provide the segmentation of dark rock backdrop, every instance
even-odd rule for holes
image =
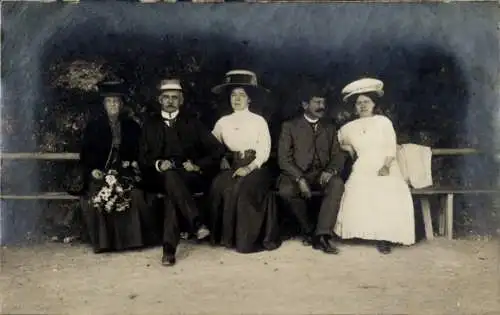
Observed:
[[[494,3],[422,5],[408,4],[341,4],[285,5],[233,4],[227,5],[104,3],[91,2],[77,4],[2,3],[2,152],[77,152],[81,129],[100,102],[94,84],[107,74],[119,76],[128,82],[130,94],[128,105],[139,118],[153,104],[157,80],[167,74],[181,76],[190,110],[196,112],[209,127],[226,111],[225,101],[212,96],[209,89],[220,82],[225,72],[236,67],[250,68],[258,73],[260,82],[272,91],[271,97],[257,97],[256,109],[268,117],[275,138],[282,121],[297,113],[300,89],[306,81],[324,86],[328,90],[330,114],[339,124],[348,119],[351,112],[340,100],[340,91],[345,84],[362,76],[374,76],[384,80],[386,93],[382,103],[384,110],[393,120],[401,142],[409,141],[440,147],[476,147],[491,153],[483,156],[433,158],[436,184],[475,187],[490,187],[497,184],[497,171],[492,155],[499,148],[498,127],[499,104],[498,81],[499,66],[498,25],[499,8]],[[53,228],[71,228],[73,203],[62,202],[2,201],[2,243],[21,242],[54,232]],[[58,191],[71,163],[18,161],[2,163],[2,192]],[[498,226],[498,211],[487,197],[458,198],[456,225],[460,233],[492,234]]]

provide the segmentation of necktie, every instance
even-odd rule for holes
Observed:
[[[312,123],[310,123],[311,126],[314,132],[318,131],[317,130],[318,123],[316,122]]]
[[[167,125],[167,126],[172,127],[175,121],[175,119],[164,119],[164,120]]]

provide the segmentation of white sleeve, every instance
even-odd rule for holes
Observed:
[[[337,137],[338,141],[341,146],[345,144],[348,144],[345,135],[345,129],[346,128],[342,127],[338,130],[337,135]]]
[[[348,136],[348,132],[347,132],[345,127],[342,127],[338,130],[337,135],[337,139],[339,143],[342,150],[347,152],[352,156],[350,157],[354,156],[354,149],[350,143],[349,137]]]
[[[222,143],[223,143],[223,138],[222,136],[223,132],[223,128],[222,119],[219,119],[216,123],[212,131],[212,133],[217,140]]]
[[[266,121],[262,116],[256,122],[255,126],[257,134],[256,150],[256,156],[255,160],[251,163],[251,167],[259,168],[269,159],[271,148],[271,138],[269,129],[268,125]]]
[[[384,140],[386,156],[391,157],[396,157],[397,149],[397,144],[396,133],[392,123],[387,117],[383,116],[383,134],[385,139]]]
[[[161,160],[157,160],[155,163],[155,167],[158,172],[161,172],[160,168],[159,168]]]

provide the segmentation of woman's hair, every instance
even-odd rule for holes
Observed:
[[[367,97],[370,98],[375,105],[373,109],[373,114],[375,115],[384,113],[383,112],[380,106],[378,100],[379,102],[380,97],[377,93],[373,92],[365,92],[367,93],[362,93],[353,95],[348,98],[347,102],[350,107],[354,109],[355,109],[356,99],[357,101],[358,97],[362,95]]]
[[[249,88],[245,86],[234,86],[236,87],[232,87],[227,90],[227,96],[230,102],[230,98],[232,93],[235,89],[240,89],[244,90],[250,102],[252,101],[252,97],[255,94],[252,88]]]

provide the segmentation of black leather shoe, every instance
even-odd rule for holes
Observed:
[[[176,261],[175,255],[170,255],[165,254],[162,256],[162,260],[161,262],[163,266],[165,266],[169,267],[175,265]]]
[[[171,266],[175,265],[176,261],[175,254],[176,248],[165,243],[165,245],[163,245],[163,254],[161,262],[163,266]]]
[[[302,240],[302,244],[305,246],[309,246],[313,245],[313,237],[310,235],[304,235]]]
[[[391,248],[390,243],[385,241],[380,241],[382,242],[378,242],[376,247],[379,252],[383,254],[387,254],[391,253]]]
[[[324,237],[317,237],[315,241],[314,240],[313,248],[317,250],[321,250],[325,253],[329,254],[333,254],[335,255],[339,253],[339,251],[337,247],[328,240],[328,238],[323,236]]]
[[[266,250],[270,251],[278,249],[280,247],[280,243],[276,242],[267,242],[263,244],[263,246]]]

